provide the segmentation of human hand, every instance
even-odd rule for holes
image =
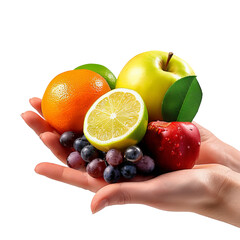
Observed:
[[[209,208],[206,206],[216,206],[222,197],[222,194],[225,184],[228,175],[234,175],[232,170],[226,167],[229,163],[226,159],[229,153],[228,148],[208,130],[195,123],[200,131],[202,141],[199,158],[196,163],[205,165],[196,165],[193,169],[187,170],[183,170],[165,174],[150,180],[140,178],[136,178],[132,181],[141,181],[139,182],[127,182],[108,185],[103,179],[96,179],[91,177],[84,171],[80,171],[50,163],[41,163],[36,166],[35,171],[50,178],[77,186],[97,193],[93,198],[91,206],[93,212],[97,212],[105,206],[109,205],[129,203],[140,203],[161,209],[177,211],[187,211],[198,212],[206,216],[209,212],[200,210]],[[60,135],[42,118],[34,112],[28,111],[22,115],[24,120],[40,137],[44,143],[53,153],[58,158],[64,163],[66,163],[66,159],[69,153],[69,149],[63,148],[59,142]],[[31,105],[41,114],[41,99],[35,98],[30,100]],[[239,169],[238,164],[230,164],[235,171]],[[235,155],[239,153],[235,148]],[[207,164],[205,163],[219,163],[217,164]],[[219,219],[219,217],[214,218]]]
[[[26,111],[21,115],[23,119],[30,128],[39,136],[42,141],[62,163],[66,164],[66,160],[71,151],[60,144],[59,140],[60,134],[45,121],[42,116],[41,105],[41,99],[35,97],[29,100],[29,101],[32,106],[38,113],[38,114],[32,111]],[[95,192],[107,184],[102,178],[93,178],[88,175],[85,170],[77,170],[64,166],[46,162],[42,162],[36,166],[35,171],[40,174],[50,178],[56,180],[83,188],[90,191]],[[142,181],[151,178],[151,176],[145,177],[138,176],[130,181]]]
[[[227,166],[236,171],[240,172],[240,163],[236,160],[240,155],[239,151],[228,145],[224,143],[213,134],[209,131],[197,123],[193,123],[198,127],[201,137],[201,145],[199,158],[197,159],[196,164],[202,164],[215,163]],[[71,151],[61,146],[59,140],[60,134],[54,129],[42,118],[41,105],[41,99],[37,98],[30,99],[30,103],[33,107],[39,114],[39,115],[32,111],[28,111],[22,114],[23,119],[27,123],[29,127],[33,129],[43,142],[53,153],[59,160],[66,164],[66,159],[70,152]]]
[[[196,162],[196,164],[207,164],[211,163],[220,164],[226,166],[239,173],[240,173],[240,151],[239,151],[233,147],[225,143],[215,136],[214,134],[197,123],[193,123],[198,127],[200,134],[201,138],[201,142],[200,153],[198,158]]]

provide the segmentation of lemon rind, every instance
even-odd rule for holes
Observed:
[[[131,135],[137,128],[141,122],[143,117],[144,117],[144,108],[145,104],[143,100],[139,94],[135,91],[130,89],[123,88],[119,88],[110,91],[103,95],[95,101],[95,103],[91,106],[86,115],[84,121],[84,130],[83,130],[86,137],[96,144],[104,147],[110,144],[115,144],[113,143],[119,142],[123,140],[127,139],[127,137]],[[136,98],[136,100],[140,102],[140,107],[139,116],[137,122],[124,134],[118,137],[112,138],[106,141],[103,141],[96,138],[89,134],[87,130],[88,125],[87,120],[90,114],[95,108],[96,106],[100,101],[114,93],[115,92],[120,92],[129,93],[133,94]]]

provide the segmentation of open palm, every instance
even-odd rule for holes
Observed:
[[[204,202],[204,198],[215,197],[221,190],[224,179],[216,177],[224,175],[231,170],[224,166],[224,160],[220,155],[218,150],[222,142],[216,138],[213,134],[201,126],[196,124],[200,131],[202,143],[198,160],[194,168],[189,170],[183,170],[165,174],[159,176],[154,178],[148,177],[149,178],[137,177],[130,182],[125,182],[114,184],[108,184],[101,178],[93,178],[84,171],[75,170],[64,166],[45,162],[41,163],[36,166],[35,171],[40,174],[59,181],[80,187],[97,193],[93,199],[91,207],[93,212],[97,211],[108,205],[130,203],[140,203],[152,206],[161,209],[179,211],[194,211],[194,205],[200,201]],[[70,150],[63,147],[59,141],[60,134],[53,128],[42,118],[41,105],[41,99],[37,98],[31,98],[30,103],[39,114],[32,111],[28,111],[22,114],[22,117],[29,127],[33,129],[43,142],[62,163],[66,164],[66,159],[70,152]],[[219,173],[211,178],[213,172]],[[205,186],[209,186],[207,190]]]
[[[28,111],[22,114],[22,117],[29,127],[32,128],[42,141],[62,163],[66,164],[66,160],[71,151],[71,150],[64,147],[59,143],[60,134],[52,127],[42,118],[41,103],[41,99],[37,98],[30,99],[30,103],[33,107],[39,114],[32,111]],[[41,174],[53,179],[74,185],[94,192],[108,184],[101,178],[93,178],[88,175],[84,170],[81,171],[55,164],[44,162],[37,165],[35,169],[37,173]],[[146,180],[152,177],[136,177],[131,181],[139,181]]]

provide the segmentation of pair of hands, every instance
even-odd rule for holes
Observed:
[[[240,210],[236,213],[236,209],[233,210],[236,214],[232,217],[232,205],[226,202],[226,197],[230,190],[236,188],[240,195],[240,187],[234,183],[240,181],[240,155],[239,151],[221,141],[209,131],[195,123],[200,132],[201,138],[201,145],[199,157],[193,169],[183,170],[164,174],[154,178],[150,178],[136,177],[129,182],[124,182],[113,184],[108,184],[102,179],[93,178],[84,171],[75,170],[64,166],[51,163],[43,162],[37,165],[35,169],[37,173],[56,180],[89,190],[96,193],[93,198],[91,204],[91,209],[94,214],[107,206],[118,204],[125,204],[132,203],[143,204],[163,210],[178,211],[189,211],[214,218],[240,227]],[[54,129],[42,118],[41,105],[41,99],[37,98],[33,98],[29,100],[32,106],[39,114],[32,111],[27,111],[21,115],[28,126],[33,129],[43,142],[62,163],[66,164],[66,159],[70,151],[59,144],[59,133]],[[235,193],[230,196],[235,197]]]

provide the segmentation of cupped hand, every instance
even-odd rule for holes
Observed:
[[[93,214],[106,206],[117,204],[136,203],[148,205],[160,209],[176,211],[190,211],[204,213],[201,211],[209,210],[205,215],[214,210],[213,206],[217,206],[219,201],[221,201],[224,190],[232,175],[240,175],[235,172],[240,172],[240,165],[239,161],[233,160],[240,156],[239,151],[224,143],[216,137],[210,131],[195,123],[200,132],[201,138],[201,145],[199,157],[193,169],[183,170],[164,174],[154,178],[136,177],[130,182],[123,182],[109,185],[101,178],[97,179],[90,176],[84,171],[75,170],[67,167],[51,163],[44,162],[37,165],[35,171],[40,174],[59,181],[73,185],[95,192],[97,192],[92,200],[91,207]],[[39,114],[32,111],[28,111],[22,114],[22,117],[29,127],[33,129],[43,142],[59,160],[66,164],[66,159],[70,151],[62,146],[59,141],[60,134],[54,129],[43,119],[41,109],[41,99],[37,98],[31,98],[30,103]],[[234,152],[234,158],[228,152]]]
[[[29,127],[35,131],[35,132],[40,138],[43,142],[52,152],[59,160],[66,164],[66,159],[70,152],[70,151],[62,146],[59,141],[60,134],[45,121],[42,116],[41,105],[41,99],[34,97],[29,100],[32,106],[38,113],[38,114],[32,111],[27,111],[21,115],[24,120]],[[200,125],[196,123],[194,123],[198,128],[200,132],[201,138],[201,145],[199,158],[197,159],[196,164],[205,164],[214,163],[224,165],[229,167],[240,172],[240,165],[234,166],[230,162],[226,160],[227,156],[226,145],[213,134],[209,131]],[[235,148],[236,154],[240,154]],[[227,147],[232,147],[227,145]]]
[[[32,111],[28,111],[22,114],[22,117],[28,126],[35,131],[42,141],[52,152],[60,161],[66,164],[66,160],[71,150],[63,147],[59,142],[60,134],[45,121],[42,115],[41,106],[41,99],[35,97],[28,100],[32,106],[38,113],[38,114]],[[40,174],[56,180],[71,184],[91,191],[95,192],[107,184],[103,179],[96,179],[91,177],[84,171],[75,170],[67,167],[55,164],[43,162],[36,166],[35,171]],[[199,125],[200,124],[195,123],[199,129],[201,136],[201,142],[200,155],[197,161],[197,164],[201,164],[214,163],[225,165],[225,159],[224,154],[218,154],[220,153],[219,149],[222,149],[222,142],[214,136],[211,132]],[[147,179],[139,177],[132,180],[134,181],[141,181]]]
[[[143,204],[163,210],[174,211],[186,211],[197,212],[205,208],[211,207],[218,204],[223,199],[222,192],[224,192],[225,185],[232,171],[232,170],[224,166],[217,164],[210,164],[206,165],[197,165],[192,169],[182,170],[163,174],[149,180],[140,182],[127,182],[115,184],[111,184],[103,187],[96,193],[92,200],[91,207],[93,213],[97,212],[107,206],[123,204]]]
[[[66,164],[66,160],[71,151],[60,144],[59,140],[60,134],[43,119],[41,108],[41,99],[35,97],[28,100],[32,106],[38,113],[38,114],[32,111],[26,111],[21,115],[23,119],[30,128],[39,136],[42,141],[62,163]],[[35,171],[39,174],[43,175],[52,179],[66,183],[95,192],[107,184],[102,178],[93,178],[87,174],[85,170],[76,170],[71,168],[56,164],[46,162],[42,162],[36,166]],[[132,179],[132,181],[143,181],[152,177],[139,177]]]

